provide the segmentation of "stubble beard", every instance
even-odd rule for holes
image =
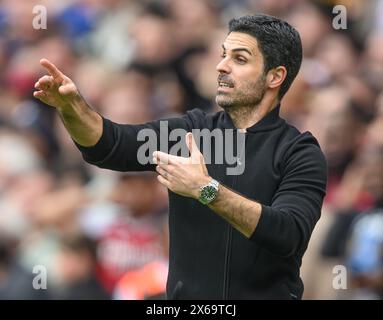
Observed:
[[[266,81],[266,77],[263,73],[255,82],[249,82],[244,84],[243,88],[238,88],[235,92],[231,93],[217,93],[216,98],[216,103],[221,107],[227,112],[243,109],[243,108],[248,109],[248,108],[255,109],[263,99],[266,91],[266,87],[265,85]]]

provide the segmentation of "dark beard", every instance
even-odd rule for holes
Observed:
[[[266,76],[264,74],[253,84],[249,84],[247,88],[242,91],[249,92],[253,92],[252,95],[247,94],[242,94],[238,93],[238,94],[232,97],[227,96],[223,99],[220,99],[220,97],[225,97],[225,94],[217,94],[216,99],[216,103],[226,111],[230,111],[235,110],[246,108],[255,108],[262,100],[266,92],[266,88],[265,84],[266,80]]]
[[[257,91],[260,93],[250,99],[243,98],[245,99],[238,98],[240,99],[226,99],[221,101],[217,101],[217,104],[226,111],[243,109],[244,107],[245,109],[249,108],[253,109],[257,107],[262,100],[265,94],[265,88],[263,88],[262,91]]]

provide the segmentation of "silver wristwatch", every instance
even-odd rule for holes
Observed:
[[[215,200],[218,194],[219,186],[219,182],[214,179],[213,179],[206,185],[201,187],[200,190],[200,195],[198,200],[203,204],[206,205],[210,203],[214,200]]]

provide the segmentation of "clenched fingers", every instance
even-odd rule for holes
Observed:
[[[54,81],[53,77],[51,76],[46,75],[39,79],[35,84],[35,88],[38,90],[48,90],[53,87],[57,85],[56,84]]]

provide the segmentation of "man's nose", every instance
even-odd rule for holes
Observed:
[[[216,69],[219,73],[227,73],[227,74],[231,72],[231,69],[228,62],[227,58],[224,58],[217,64]]]

